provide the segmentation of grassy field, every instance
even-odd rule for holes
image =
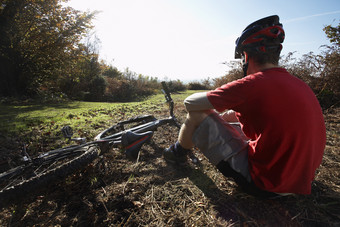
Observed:
[[[117,103],[85,102],[69,102],[53,104],[45,103],[25,103],[5,105],[0,103],[0,136],[5,137],[19,137],[19,143],[32,143],[32,137],[38,137],[51,143],[48,148],[60,146],[59,141],[53,140],[60,138],[61,134],[60,129],[64,126],[69,125],[74,129],[75,137],[85,137],[90,140],[98,133],[105,128],[119,121],[140,115],[150,114],[151,115],[166,111],[167,107],[163,94],[159,94],[141,102]],[[180,102],[187,96],[193,93],[193,91],[188,91],[183,93],[175,94],[173,98],[175,102]]]
[[[317,171],[312,187],[312,194],[305,196],[298,195],[274,200],[261,200],[244,194],[231,179],[226,178],[199,153],[195,154],[201,159],[199,164],[190,163],[184,167],[169,165],[162,159],[162,150],[177,140],[178,129],[166,126],[160,128],[155,134],[151,143],[143,146],[139,160],[135,162],[125,159],[124,154],[118,149],[112,150],[81,171],[56,184],[45,188],[21,202],[0,210],[0,226],[168,226],[340,226],[340,133],[339,129],[340,117],[340,108],[335,108],[324,112],[327,130],[327,144],[322,165]],[[60,128],[68,124],[74,128],[75,136],[84,137],[90,140],[102,130],[118,121],[139,115],[152,114],[158,117],[165,117],[169,115],[163,96],[159,94],[143,102],[129,103],[103,103],[73,102],[58,104],[24,104],[0,105],[0,163],[8,160],[25,145],[29,153],[34,154],[65,145],[66,141],[61,137]],[[182,122],[186,114],[181,101],[193,91],[173,95],[176,105],[175,113]]]
[[[148,108],[155,110],[163,108],[162,101],[163,96],[159,94],[143,102],[119,103],[80,102],[70,102],[54,104],[47,104],[49,103],[39,104],[0,105],[0,131],[8,133],[17,133],[21,131],[27,131],[31,127],[42,125],[48,125],[52,123],[54,124],[65,125],[80,126],[82,129],[90,120],[92,124],[98,124],[110,121],[118,120],[129,116],[133,116],[139,113],[147,112]]]

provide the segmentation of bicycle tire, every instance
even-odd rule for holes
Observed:
[[[41,174],[25,180],[19,183],[8,188],[4,189],[0,191],[0,209],[12,203],[15,203],[27,196],[31,195],[37,192],[42,188],[50,184],[56,183],[64,179],[68,176],[85,167],[95,159],[99,156],[99,150],[97,146],[80,147],[85,151],[78,156],[47,171]],[[79,149],[79,147],[75,147],[74,150]]]

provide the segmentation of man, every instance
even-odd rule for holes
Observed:
[[[311,183],[314,178],[315,171],[321,163],[326,139],[326,134],[323,116],[319,103],[312,91],[304,82],[291,75],[285,69],[277,67],[285,33],[278,16],[270,16],[254,22],[247,27],[236,41],[235,58],[242,58],[245,77],[222,86],[212,91],[193,94],[184,101],[188,114],[185,122],[182,126],[176,143],[164,151],[164,157],[167,161],[181,164],[186,162],[186,156],[189,150],[194,146],[198,147],[211,163],[215,165],[225,176],[232,177],[247,193],[263,197],[270,197],[288,193],[305,194],[311,194]],[[242,130],[238,129],[232,122],[238,122]],[[216,114],[228,110],[223,114]]]

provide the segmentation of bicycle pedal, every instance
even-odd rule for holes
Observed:
[[[69,126],[64,126],[61,130],[62,133],[65,138],[71,139],[71,138],[73,135],[73,129]]]

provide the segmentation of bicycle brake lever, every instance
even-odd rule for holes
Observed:
[[[86,138],[72,138],[73,134],[73,129],[69,126],[64,126],[61,130],[63,134],[64,137],[66,138],[70,141],[74,141],[80,144],[82,144],[86,143]]]
[[[22,159],[25,163],[26,162],[32,162],[32,159],[31,158],[28,154],[26,150],[26,145],[24,143],[22,154],[23,152],[24,157],[23,155]]]
[[[86,143],[86,138],[70,138],[71,141],[74,141],[78,143],[82,144]]]

